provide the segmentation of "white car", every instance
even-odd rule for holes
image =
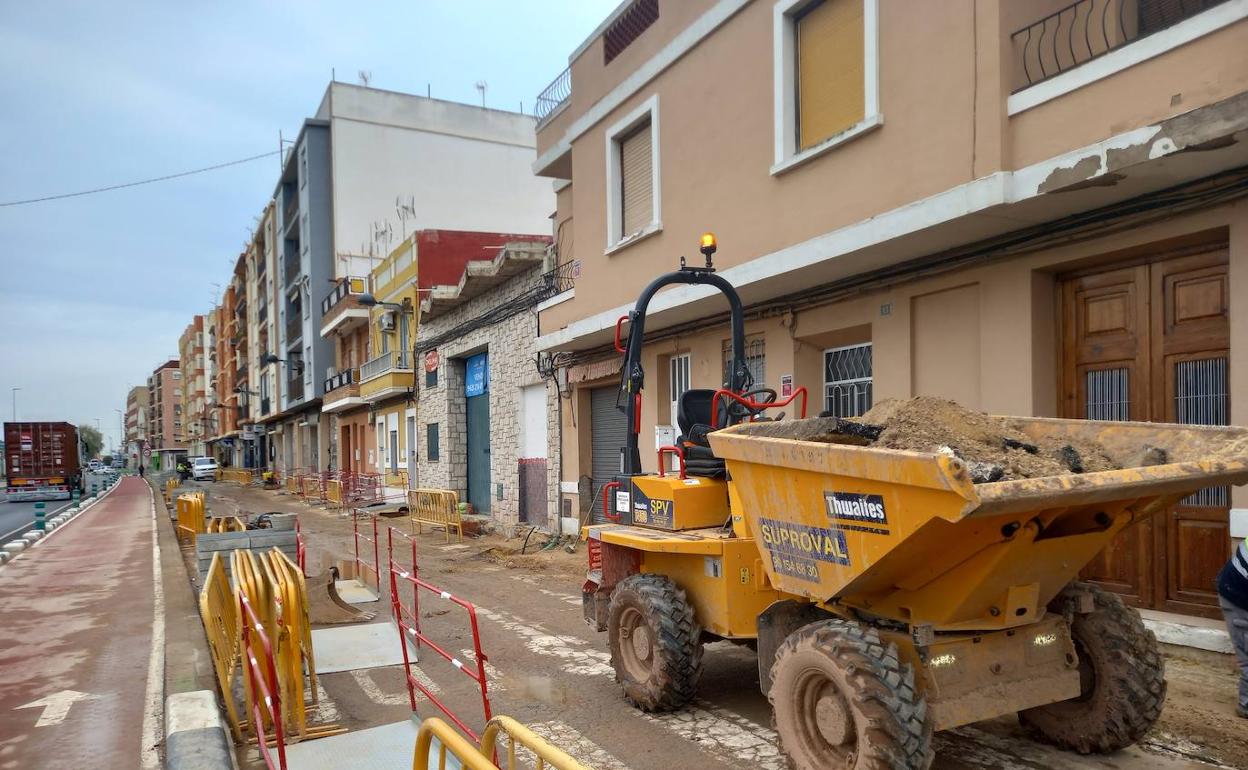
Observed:
[[[191,467],[191,473],[194,480],[198,481],[209,480],[215,480],[218,465],[215,459],[210,457],[198,457],[193,459]]]

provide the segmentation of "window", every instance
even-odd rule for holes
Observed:
[[[661,229],[659,169],[659,133],[657,96],[654,96],[607,131],[608,185],[608,250],[632,241]]]
[[[172,376],[174,380],[180,380],[181,378],[181,372],[179,371],[172,371]]]
[[[435,388],[438,384],[438,368],[433,368],[435,369],[425,371],[425,384],[426,388]]]
[[[678,424],[677,416],[680,399],[683,394],[690,389],[691,354],[682,354],[671,357],[669,363],[669,391],[671,399],[670,408],[670,425],[674,426]]]
[[[862,415],[871,408],[873,402],[872,355],[872,343],[866,343],[830,349],[824,352],[824,410],[836,417],[854,417]]]
[[[390,466],[392,474],[397,474],[399,465],[398,458],[398,430],[389,430],[390,452]]]
[[[751,376],[750,389],[765,387],[765,337],[761,334],[747,336],[745,343],[745,364]],[[730,382],[730,363],[732,356],[732,349],[731,340],[725,340],[722,349],[722,362],[723,382],[726,388]]]
[[[300,187],[306,187],[308,174],[307,151],[307,147],[306,144],[300,148]]]
[[[175,388],[174,391],[174,395],[177,396],[181,396],[182,394],[182,389],[180,388]]]
[[[426,455],[429,462],[438,462],[440,457],[439,450],[439,423],[429,423],[426,427],[427,448]]]
[[[877,126],[883,121],[878,113],[878,0],[778,0],[774,10],[775,163],[771,173],[780,173]]]

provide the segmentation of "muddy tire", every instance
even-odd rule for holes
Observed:
[[[1094,612],[1074,615],[1072,634],[1078,656],[1082,693],[1077,698],[1019,712],[1020,723],[1037,739],[1083,754],[1113,752],[1138,742],[1160,717],[1166,694],[1163,658],[1153,633],[1145,628],[1138,613],[1126,606],[1118,596],[1086,583],[1074,583],[1070,588],[1093,595]]]
[[[621,581],[612,591],[608,615],[608,632],[612,666],[628,700],[641,710],[653,712],[671,711],[684,706],[694,698],[702,672],[701,630],[687,601],[685,592],[663,575],[638,574]]]
[[[781,749],[795,770],[927,770],[933,761],[932,732],[925,702],[916,688],[913,669],[900,661],[895,645],[883,643],[874,628],[836,618],[809,624],[792,633],[777,652],[769,695]]]

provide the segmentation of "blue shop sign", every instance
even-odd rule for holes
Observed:
[[[466,359],[465,396],[470,397],[482,395],[488,391],[489,380],[488,353],[482,353]]]

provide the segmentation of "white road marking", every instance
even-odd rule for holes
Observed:
[[[335,703],[324,690],[319,677],[316,684],[317,704],[307,710],[307,723],[312,724],[326,724],[339,722],[340,714]]]
[[[349,671],[352,677],[371,700],[380,705],[411,705],[407,691],[397,694],[392,694],[384,692],[369,673],[373,669],[357,669]]]
[[[36,728],[60,724],[67,716],[73,704],[78,701],[97,700],[99,696],[67,689],[17,707],[14,709],[43,708],[42,712],[35,724]]]
[[[584,765],[599,770],[628,770],[628,766],[570,726],[560,721],[555,720],[547,722],[529,725],[531,730]],[[536,766],[536,758],[532,752],[518,747],[517,753],[530,766]]]
[[[489,691],[496,692],[505,692],[506,688],[501,673],[487,659],[484,665],[485,669]],[[465,660],[469,662],[471,668],[475,671],[475,666],[476,660],[474,651],[471,649],[462,649],[461,653]]]
[[[776,743],[776,735],[774,731],[743,716],[704,701],[697,701],[683,710],[675,713],[651,715],[637,712],[642,718],[694,743],[708,753],[730,762],[737,762],[743,759],[753,766],[765,770],[782,770],[788,766]],[[579,638],[547,633],[537,624],[529,624],[515,616],[500,610],[490,610],[477,606],[478,614],[502,626],[522,639],[529,650],[534,653],[564,659],[563,670],[569,674],[614,677],[614,671],[610,663],[610,654]]]
[[[158,749],[163,718],[163,696],[164,690],[165,648],[164,604],[161,565],[161,551],[159,546],[155,500],[152,488],[144,482],[148,491],[151,516],[152,570],[153,580],[153,616],[151,646],[147,676],[145,706],[142,727],[142,744],[140,748],[141,770],[156,770],[161,764]]]
[[[508,576],[515,580],[535,587],[538,592],[542,594],[559,600],[572,605],[581,606],[583,602],[581,597],[575,595],[564,593],[554,592],[540,585],[536,579],[527,575],[512,575]]]

